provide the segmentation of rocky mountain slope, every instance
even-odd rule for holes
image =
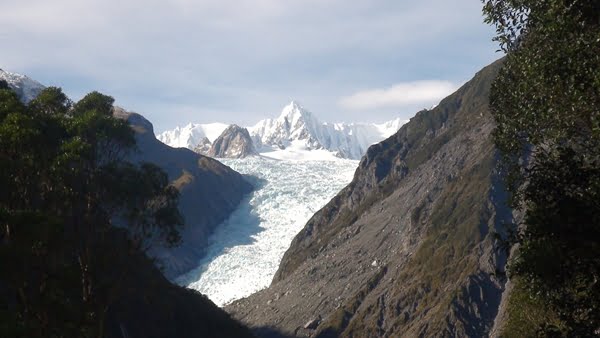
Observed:
[[[229,125],[223,132],[213,143],[207,155],[211,157],[222,158],[243,158],[252,155],[258,155],[253,143],[252,139],[247,129],[234,125]]]
[[[505,282],[500,272],[504,270],[505,257],[494,249],[494,232],[502,233],[504,224],[512,219],[512,213],[504,204],[506,198],[499,175],[495,170],[497,154],[490,137],[494,124],[488,109],[488,97],[490,85],[500,66],[499,61],[482,70],[469,82],[433,109],[421,111],[395,134],[381,143],[371,146],[361,161],[352,182],[322,209],[313,216],[291,244],[270,287],[228,306],[227,310],[237,318],[255,328],[271,327],[272,331],[258,330],[259,333],[279,332],[296,336],[331,337],[482,337],[490,333],[498,313]]]
[[[316,116],[296,102],[293,101],[283,109],[279,117],[275,119],[265,119],[260,121],[255,125],[247,128],[258,152],[263,153],[290,148],[297,150],[326,150],[339,157],[353,159],[360,159],[369,146],[386,138],[396,132],[405,121],[397,119],[381,124],[351,123],[323,123]],[[185,147],[202,150],[206,148],[206,140],[214,142],[215,138],[207,137],[209,130],[213,133],[219,130],[224,125],[216,123],[212,124],[190,124],[185,127],[162,133],[158,137],[161,141],[174,147]]]
[[[172,148],[157,140],[154,133],[152,124],[141,115],[126,111],[120,108],[115,108],[114,116],[128,121],[136,133],[137,144],[139,151],[130,155],[133,161],[142,161],[154,163],[166,171],[169,177],[180,192],[179,208],[185,219],[185,225],[181,232],[182,242],[177,248],[167,248],[157,245],[151,247],[150,254],[158,259],[163,266],[165,274],[169,277],[175,277],[195,267],[199,258],[203,255],[203,249],[206,245],[208,237],[213,231],[215,227],[222,223],[237,207],[246,194],[252,190],[252,186],[238,173],[230,168],[211,158],[200,155],[185,148]]]
[[[131,154],[131,161],[152,162],[162,168],[180,191],[180,199],[179,208],[185,219],[185,225],[182,230],[182,244],[176,248],[169,249],[156,245],[150,250],[150,254],[157,258],[164,269],[164,273],[170,278],[175,277],[195,267],[198,259],[202,256],[209,235],[213,232],[214,228],[223,222],[253,188],[240,174],[217,161],[185,149],[174,149],[157,140],[151,123],[139,114],[128,112],[121,108],[115,107],[114,116],[128,121],[136,133],[138,152]],[[23,75],[0,70],[0,79],[5,80],[23,102],[28,102],[37,96],[46,86]],[[216,124],[203,129],[203,132],[212,136],[221,126]]]
[[[108,227],[88,235],[63,225],[60,217],[52,217],[48,207],[43,207],[38,212],[14,231],[8,231],[12,219],[3,212],[2,219],[9,222],[0,234],[0,259],[4,273],[0,275],[0,337],[62,337],[89,336],[115,338],[210,337],[253,337],[250,331],[200,293],[171,284],[150,259],[132,244],[125,229],[116,227]],[[183,170],[191,170],[190,179],[198,181],[190,191],[199,189],[208,190],[198,196],[198,201],[185,189],[186,184],[181,183],[183,212],[187,213],[188,204],[197,209],[210,210],[213,214],[211,222],[223,216],[224,210],[206,209],[224,204],[224,208],[233,208],[248,187],[239,174],[213,160],[187,151],[173,150],[156,140],[150,123],[139,115],[115,108],[115,116],[128,120],[137,133],[139,152],[131,157],[140,160],[152,160],[167,170],[172,177],[179,176]],[[43,89],[42,85],[21,75],[9,73],[11,77],[10,85],[24,102],[31,100]],[[87,266],[82,264],[81,255],[82,243],[86,243]],[[35,159],[38,165],[47,164],[43,159]],[[39,131],[46,132],[47,125],[41,125]],[[89,298],[82,296],[88,287]],[[197,205],[198,202],[209,204],[208,206]],[[210,226],[210,223],[203,223],[199,226]]]

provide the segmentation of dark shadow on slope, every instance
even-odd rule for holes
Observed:
[[[194,281],[206,271],[210,262],[216,257],[220,256],[232,248],[242,245],[252,245],[255,241],[252,236],[258,234],[264,230],[260,225],[262,221],[255,211],[250,201],[254,196],[255,192],[263,188],[267,181],[252,175],[244,175],[244,179],[254,187],[254,191],[244,198],[236,210],[232,212],[228,219],[223,222],[209,239],[209,243],[195,269],[185,274],[189,274],[188,278],[178,281],[179,284]]]
[[[260,226],[262,219],[254,212],[254,207],[250,205],[250,201],[254,196],[255,192],[261,189],[267,184],[267,180],[251,175],[243,175],[244,179],[254,187],[253,191],[244,198],[240,203],[237,209],[233,211],[231,215],[219,226],[226,236],[223,242],[223,236],[218,240],[221,240],[219,247],[210,247],[205,256],[212,258],[220,255],[229,249],[241,245],[249,245],[255,242],[252,236],[265,230]],[[213,246],[215,238],[209,238],[209,245]],[[219,230],[216,233],[220,235]]]

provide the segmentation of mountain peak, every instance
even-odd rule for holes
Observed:
[[[252,155],[256,155],[258,154],[253,144],[253,141],[247,129],[234,124],[232,124],[226,128],[220,136],[213,143],[208,153],[208,156],[222,158],[243,158]]]
[[[277,119],[269,118],[261,120],[253,126],[247,128],[256,150],[260,153],[266,153],[275,152],[290,148],[290,154],[311,150],[326,150],[340,157],[354,159],[360,159],[364,154],[369,146],[389,137],[396,132],[405,121],[398,118],[381,124],[368,123],[322,123],[317,116],[306,109],[297,101],[293,100],[285,106]],[[209,125],[200,125],[196,128],[190,124],[184,130],[177,129],[165,132],[157,137],[162,141],[174,147],[187,147],[193,150],[200,144],[204,136],[208,136],[209,141],[215,143],[216,135],[214,138],[204,132]],[[225,130],[227,126],[222,125],[219,129],[219,134]],[[236,126],[229,126],[230,129]]]
[[[290,125],[296,125],[300,122],[304,121],[305,123],[316,119],[311,112],[307,110],[297,101],[291,101],[288,105],[284,107],[280,115],[278,120],[283,121],[287,120]]]
[[[295,100],[293,100],[285,107],[288,107],[296,109],[304,109],[300,102]]]
[[[10,72],[0,69],[0,80],[6,81],[11,88],[16,92],[21,101],[27,103],[36,97],[45,87],[41,84],[25,75]]]

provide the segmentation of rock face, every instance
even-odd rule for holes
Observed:
[[[193,151],[199,154],[207,156],[210,151],[212,145],[210,141],[207,137],[205,137],[194,147]]]
[[[158,245],[151,247],[150,254],[163,264],[165,276],[172,278],[179,275],[195,267],[200,257],[204,254],[203,249],[206,245],[208,237],[219,224],[223,222],[253,188],[239,173],[213,159],[198,154],[184,148],[171,148],[156,139],[154,133],[152,124],[141,115],[126,111],[120,108],[115,108],[113,116],[126,120],[132,127],[136,133],[137,145],[140,151],[130,154],[132,161],[142,161],[154,163],[166,171],[170,179],[180,192],[179,208],[185,219],[185,225],[181,231],[182,243],[176,248],[166,248]]]
[[[256,155],[258,154],[255,148],[251,137],[247,129],[238,126],[234,124],[226,128],[223,132],[213,143],[208,153],[208,156],[219,158],[244,158],[251,155]]]
[[[505,257],[494,248],[494,232],[502,233],[505,223],[512,220],[513,214],[504,204],[506,198],[496,166],[497,154],[490,137],[494,125],[488,106],[489,87],[500,66],[499,61],[482,70],[469,82],[433,109],[421,111],[395,134],[381,143],[371,146],[361,161],[352,182],[322,209],[313,216],[293,241],[282,261],[270,287],[226,307],[229,312],[252,327],[268,327],[289,335],[322,337],[483,337],[491,332],[506,282],[496,272],[504,270]],[[305,325],[315,318],[321,318],[317,325]]]

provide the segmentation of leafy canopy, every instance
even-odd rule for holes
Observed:
[[[115,277],[111,275],[111,264],[117,264],[115,251],[121,241],[113,225],[127,225],[131,239],[129,251],[138,252],[151,240],[162,240],[173,246],[179,242],[178,228],[183,222],[177,208],[178,191],[169,184],[167,175],[153,164],[126,162],[126,155],[135,149],[134,133],[126,122],[112,117],[113,98],[96,92],[90,93],[74,105],[58,87],[48,87],[27,105],[22,104],[15,93],[0,83],[0,194],[0,265],[3,271],[0,277],[0,336],[39,336],[74,337],[101,336],[106,311],[114,300]]]
[[[517,255],[509,265],[509,272],[524,282],[531,297],[538,298],[559,316],[562,324],[541,326],[538,331],[543,335],[568,336],[593,336],[600,327],[600,200],[600,66],[600,2],[593,0],[484,0],[484,9],[487,22],[496,26],[499,45],[507,54],[503,68],[492,87],[490,106],[497,123],[494,137],[497,147],[501,150],[513,206],[525,211],[524,223],[518,228],[514,241],[520,245]]]

